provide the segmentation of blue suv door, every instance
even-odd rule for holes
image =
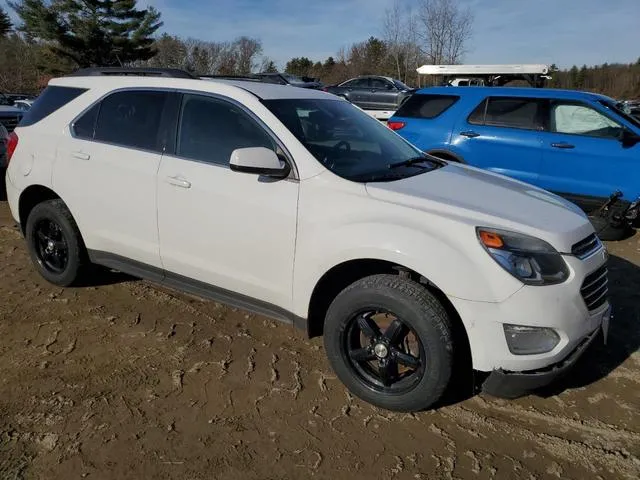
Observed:
[[[467,118],[461,117],[455,126],[451,138],[451,147],[468,164],[509,176],[536,185],[542,161],[541,135],[543,116],[543,104],[535,98],[500,96],[489,96],[478,105]]]
[[[540,173],[539,182],[542,187],[571,199],[588,211],[602,204],[614,191],[619,190],[623,192],[625,200],[633,201],[640,193],[640,144],[626,144],[622,139],[623,130],[627,129],[637,134],[640,132],[634,125],[624,125],[624,119],[616,117],[614,113],[597,102],[577,100],[551,99],[548,103],[547,128],[543,135],[543,161]]]

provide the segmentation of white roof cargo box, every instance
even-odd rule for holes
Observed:
[[[418,73],[424,75],[447,75],[445,76],[458,75],[470,76],[479,75],[521,75],[525,74],[532,75],[547,75],[550,69],[549,65],[539,64],[508,64],[506,65],[424,65],[416,69]]]

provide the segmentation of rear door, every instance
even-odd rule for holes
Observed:
[[[342,86],[343,90],[342,94],[346,96],[349,100],[362,108],[366,108],[368,99],[367,96],[369,92],[369,78],[358,78],[348,82]]]
[[[71,126],[71,134],[63,139],[59,145],[53,177],[53,186],[65,201],[76,219],[88,248],[98,255],[115,255],[155,267],[161,267],[159,252],[156,200],[156,178],[167,136],[161,127],[164,119],[163,114],[173,95],[163,91],[139,89],[112,93],[77,118]]]
[[[368,98],[367,103],[369,108],[377,110],[395,110],[397,103],[398,90],[392,82],[382,78],[371,78],[370,81]]]
[[[620,140],[624,125],[603,107],[591,102],[557,99],[553,99],[548,102],[547,117],[548,131],[543,134],[543,160],[539,181],[542,187],[560,194],[576,202],[588,211],[598,207],[616,190],[622,191],[626,199],[633,200],[640,194],[640,145],[626,146]]]
[[[512,177],[533,184],[537,184],[542,160],[542,141],[541,134],[543,119],[542,104],[540,100],[535,98],[500,96],[489,96],[478,104],[468,117],[460,119],[454,129],[451,139],[452,146],[462,157],[466,163]]]

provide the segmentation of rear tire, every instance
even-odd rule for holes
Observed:
[[[396,275],[374,275],[360,280],[345,289],[335,299],[327,312],[324,330],[324,342],[329,362],[339,378],[353,394],[365,401],[382,408],[394,411],[409,412],[427,409],[440,400],[451,379],[454,355],[453,331],[451,321],[441,303],[420,284]],[[377,322],[389,323],[383,331]]]
[[[40,203],[33,208],[27,219],[25,231],[27,246],[31,259],[41,276],[50,283],[63,287],[68,287],[80,281],[88,263],[86,252],[83,241],[77,226],[70,212],[62,200],[55,199]]]

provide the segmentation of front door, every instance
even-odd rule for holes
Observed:
[[[292,282],[299,183],[293,180],[271,180],[252,174],[232,172],[229,167],[230,156],[234,149],[245,147],[266,147],[278,151],[274,139],[257,120],[242,108],[225,98],[194,94],[184,94],[180,111],[175,154],[163,156],[158,177],[158,214],[161,258],[168,277],[175,274],[287,309],[291,308]]]
[[[397,107],[398,89],[390,82],[381,78],[370,78],[370,90],[368,103],[371,109],[378,110],[395,110]]]
[[[574,201],[588,211],[595,209],[617,190],[621,190],[626,200],[633,201],[640,193],[640,145],[625,146],[621,140],[623,125],[605,111],[585,102],[560,100],[553,100],[549,103],[548,114],[548,132],[543,133],[543,162],[540,174],[540,184],[543,188],[560,194]]]

